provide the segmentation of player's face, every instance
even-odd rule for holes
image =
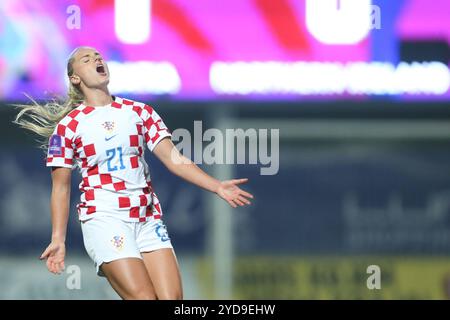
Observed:
[[[73,75],[69,79],[75,84],[80,84],[82,89],[84,87],[91,88],[103,88],[107,86],[109,82],[109,70],[107,64],[95,48],[84,47],[77,50],[74,56],[73,67]]]

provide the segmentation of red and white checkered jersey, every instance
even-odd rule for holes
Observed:
[[[82,181],[79,186],[81,193],[80,202],[77,206],[80,221],[86,220],[95,215],[113,215],[127,221],[142,222],[161,218],[162,212],[158,199],[152,188],[149,169],[144,157],[145,145],[152,151],[163,138],[172,136],[160,117],[152,107],[142,103],[116,97],[110,105],[98,107],[87,106],[82,104],[73,110],[58,123],[49,141],[49,146],[47,154],[47,166],[54,167],[78,168],[82,176]]]

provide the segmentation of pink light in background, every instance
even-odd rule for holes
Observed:
[[[436,0],[432,1],[422,0],[409,0],[407,4],[403,7],[402,12],[397,23],[397,29],[401,38],[408,39],[445,39],[450,42],[450,21],[449,17],[450,11],[450,1],[446,0]]]

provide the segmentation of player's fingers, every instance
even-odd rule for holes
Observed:
[[[47,264],[47,268],[49,272],[53,273],[53,264],[49,262]]]
[[[55,263],[53,264],[54,266],[54,272],[55,274],[59,274],[60,272],[60,268],[59,263]]]
[[[232,182],[234,184],[240,184],[244,183],[248,181],[248,178],[244,178],[240,179],[233,179]]]
[[[51,272],[55,274],[57,273],[57,267],[56,263],[52,262],[51,263],[51,270],[52,270]]]
[[[47,259],[46,264],[48,270],[51,271],[52,266],[51,265],[52,263],[50,262],[52,261]]]
[[[241,189],[239,191],[240,195],[244,196],[248,198],[253,199],[253,195]]]
[[[55,274],[58,274],[59,272],[60,266],[59,268],[59,263],[57,262],[53,262],[53,269]]]
[[[238,196],[238,199],[242,202],[248,205],[252,204],[251,203],[250,201],[245,198],[241,196]]]
[[[47,267],[48,265],[48,269],[51,273],[55,274],[56,272],[56,265],[53,260],[47,260],[48,262]]]
[[[244,206],[245,205],[242,201],[237,198],[232,200],[234,201],[234,202],[240,206]]]
[[[236,208],[237,207],[235,203],[231,200],[227,200],[227,201],[231,207]]]
[[[62,260],[59,262],[60,272],[63,272],[65,269],[65,265],[64,260]]]
[[[48,257],[50,253],[50,249],[48,248],[47,247],[41,255],[40,258],[42,260]]]
[[[58,274],[61,274],[63,270],[62,263],[63,262],[60,262],[56,263],[56,270]]]

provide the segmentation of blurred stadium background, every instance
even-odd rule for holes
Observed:
[[[279,170],[275,175],[260,175],[261,164],[200,166],[217,177],[249,177],[247,189],[255,195],[255,202],[249,208],[231,210],[219,200],[171,175],[150,153],[146,155],[182,271],[186,299],[446,299],[450,297],[450,79],[449,68],[450,2],[443,0],[430,1],[420,0],[195,0],[57,0],[1,0],[0,5],[0,258],[0,299],[118,299],[104,278],[98,278],[84,248],[75,208],[78,198],[79,173],[74,173],[66,266],[77,265],[81,271],[81,290],[69,290],[66,284],[71,274],[51,275],[37,258],[49,242],[51,229],[49,204],[51,181],[43,153],[36,148],[34,138],[11,124],[16,112],[10,104],[27,101],[24,92],[41,101],[66,93],[65,66],[67,55],[78,45],[95,46],[110,63],[112,93],[153,104],[172,131],[182,127],[194,133],[194,121],[201,120],[204,128],[280,129]],[[366,285],[370,264],[381,268],[381,290],[369,290]]]

